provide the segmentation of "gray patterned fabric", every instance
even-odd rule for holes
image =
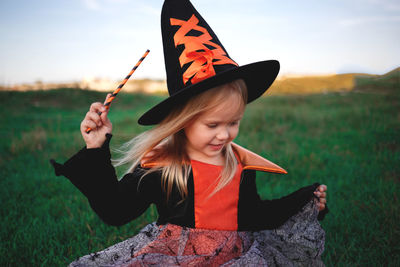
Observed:
[[[317,220],[318,212],[314,201],[310,201],[299,213],[292,217],[283,225],[277,229],[254,232],[248,232],[224,231],[187,228],[169,224],[160,226],[153,223],[147,225],[135,236],[112,246],[102,251],[86,255],[71,263],[70,267],[85,266],[325,266],[321,260],[321,255],[324,251],[325,233]]]

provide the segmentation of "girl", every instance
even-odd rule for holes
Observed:
[[[131,164],[127,173],[119,182],[116,177],[109,149],[112,127],[105,108],[101,103],[93,103],[81,124],[81,130],[86,146],[63,165],[53,162],[57,175],[64,175],[87,197],[92,208],[106,223],[113,225],[123,225],[138,217],[152,204],[156,205],[159,215],[157,222],[148,225],[136,236],[113,246],[101,252],[83,257],[70,265],[75,266],[143,266],[156,264],[162,266],[218,266],[222,265],[239,266],[288,265],[296,261],[302,264],[322,264],[319,259],[323,249],[323,232],[316,220],[326,213],[326,186],[317,184],[305,187],[283,198],[274,200],[262,200],[258,197],[255,181],[255,171],[286,173],[281,167],[247,150],[232,142],[237,135],[246,104],[262,95],[272,83],[279,70],[279,63],[275,61],[264,61],[240,67],[230,58],[209,26],[188,1],[169,0],[164,3],[162,18],[163,38],[169,97],[144,114],[138,122],[145,125],[156,124],[154,128],[132,139],[125,147],[125,152],[115,165]],[[88,127],[92,128],[90,134],[85,133]]]

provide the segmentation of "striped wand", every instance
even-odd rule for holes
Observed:
[[[130,72],[125,78],[122,82],[117,88],[111,95],[111,96],[107,98],[104,104],[105,108],[108,110],[110,107],[111,103],[115,98],[116,96],[129,79],[131,76],[142,62],[146,57],[150,51],[151,50],[147,50]],[[92,129],[90,127],[86,129],[86,133],[90,133],[90,132]],[[99,112],[99,115],[101,115],[101,112]]]

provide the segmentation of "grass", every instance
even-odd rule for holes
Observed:
[[[264,156],[288,170],[288,175],[258,174],[259,193],[265,198],[279,197],[315,181],[327,184],[329,189],[328,202],[331,211],[321,223],[326,232],[326,249],[322,257],[327,266],[400,266],[400,205],[399,201],[400,183],[400,84],[387,86],[388,80],[379,81],[365,78],[357,91],[343,93],[279,96],[269,96],[249,105],[242,123],[238,143]],[[134,235],[147,223],[156,220],[157,214],[153,206],[140,218],[122,227],[106,226],[91,210],[85,198],[64,178],[55,176],[48,160],[54,158],[62,162],[84,145],[79,133],[79,125],[90,103],[104,98],[103,93],[71,89],[50,91],[22,92],[0,92],[1,115],[0,164],[0,212],[3,223],[1,229],[0,266],[65,266],[77,257],[99,250]],[[117,146],[147,128],[136,125],[136,119],[147,109],[163,97],[124,93],[113,102],[110,116],[114,126],[113,146]]]

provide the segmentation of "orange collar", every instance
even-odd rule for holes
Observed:
[[[238,155],[243,167],[243,171],[248,169],[267,172],[278,173],[283,174],[287,174],[287,171],[270,161],[253,152],[242,147],[232,142],[231,144],[233,149],[237,154]]]
[[[234,151],[238,156],[242,164],[244,170],[254,170],[268,172],[283,174],[287,174],[287,171],[270,161],[253,152],[242,147],[232,142],[231,144]],[[150,159],[148,157],[144,157],[141,161],[141,166],[144,168],[151,168],[157,166],[165,166],[169,164],[169,160],[162,160],[153,162],[148,160]]]

